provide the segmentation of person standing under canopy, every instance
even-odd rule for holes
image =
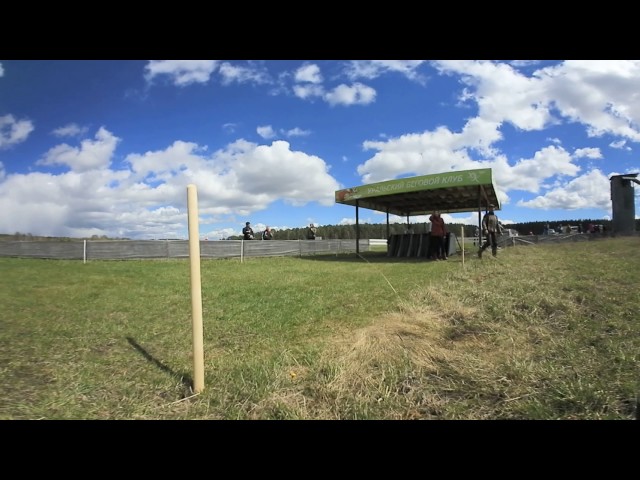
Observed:
[[[431,223],[430,241],[429,241],[431,253],[431,260],[447,260],[448,258],[445,245],[445,241],[447,233],[447,228],[445,223],[441,216],[439,211],[434,211],[429,219]]]

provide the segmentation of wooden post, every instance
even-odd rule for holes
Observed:
[[[190,269],[192,312],[193,348],[193,365],[194,369],[193,384],[194,393],[200,393],[204,388],[204,360],[202,306],[201,286],[200,263],[200,246],[198,222],[198,217],[197,190],[195,185],[190,184],[187,186],[188,206],[188,220],[189,242]]]
[[[464,229],[464,225],[461,226],[462,250],[462,264],[464,267],[465,255],[465,244]]]

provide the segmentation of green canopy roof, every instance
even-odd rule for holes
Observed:
[[[500,207],[493,183],[491,169],[476,169],[404,178],[344,189],[335,191],[335,202],[403,216],[426,215],[436,210],[445,213],[479,211],[492,203],[498,211]]]

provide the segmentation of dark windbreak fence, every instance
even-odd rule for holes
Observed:
[[[103,240],[80,240],[78,241],[12,241],[0,242],[0,256],[9,257],[54,259],[103,260],[189,258],[189,240],[147,240],[141,241],[119,240],[115,241]],[[224,240],[220,241],[200,241],[200,258],[232,258],[278,256],[300,256],[320,254],[338,254],[356,252],[356,240],[277,240],[265,241]],[[359,240],[359,252],[369,251],[369,239]]]

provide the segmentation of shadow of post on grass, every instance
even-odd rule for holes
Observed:
[[[159,368],[160,370],[169,374],[173,377],[185,387],[182,398],[185,398],[189,396],[193,393],[193,378],[188,374],[181,374],[172,370],[172,369],[154,357],[149,353],[131,337],[126,337],[129,344],[136,350],[143,355],[143,357]]]

